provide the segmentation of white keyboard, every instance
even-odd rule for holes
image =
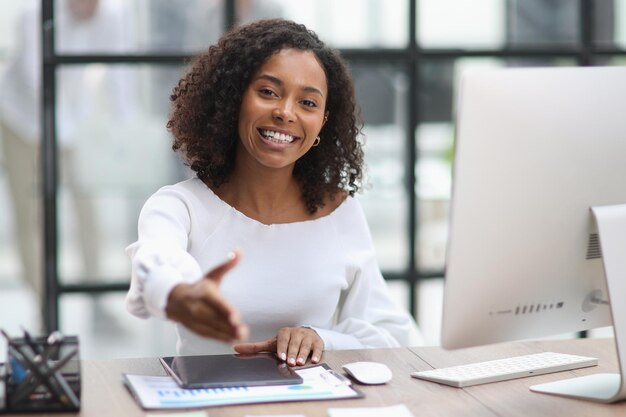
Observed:
[[[597,358],[550,352],[544,352],[536,354],[532,354],[502,359],[451,367],[410,373],[413,377],[456,387],[466,387],[474,385],[507,380],[549,373],[598,365]]]

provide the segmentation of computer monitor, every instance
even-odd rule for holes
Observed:
[[[619,337],[626,338],[626,183],[626,68],[614,67],[512,68],[466,72],[462,78],[458,97],[450,229],[446,266],[442,334],[442,347],[457,348],[581,331],[613,324],[621,362],[626,362],[626,339],[620,346]],[[578,381],[558,394],[610,402],[626,397],[620,374]]]

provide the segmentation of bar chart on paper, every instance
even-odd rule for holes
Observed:
[[[327,377],[327,369],[320,366],[295,371],[305,380],[302,384],[288,385],[196,389],[182,389],[170,376],[147,376],[124,374],[125,382],[143,409],[169,409],[203,407],[226,405],[273,402],[351,398],[362,397],[361,393],[344,383]]]

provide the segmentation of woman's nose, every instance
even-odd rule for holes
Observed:
[[[277,104],[277,105],[273,112],[273,117],[284,122],[293,122],[295,119],[295,114],[293,110],[293,105],[289,101],[285,100]]]

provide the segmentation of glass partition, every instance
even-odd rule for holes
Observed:
[[[365,125],[363,131],[364,148],[366,167],[366,186],[363,193],[359,195],[369,222],[381,268],[387,271],[401,271],[406,268],[408,256],[408,241],[406,231],[408,227],[407,206],[408,200],[405,184],[406,162],[404,156],[406,152],[406,121],[404,117],[406,113],[407,81],[405,72],[401,66],[355,64],[351,65],[357,95]]]
[[[342,48],[372,48],[376,47],[395,48],[401,48],[407,46],[408,32],[408,0],[343,0],[339,1],[329,0],[253,0],[249,2],[236,2],[239,12],[247,9],[243,5],[250,3],[259,9],[267,9],[279,12],[281,17],[287,18],[305,24],[310,29],[316,31],[321,38],[335,47]],[[251,19],[240,19],[246,21]]]
[[[60,312],[61,332],[68,335],[80,335],[81,359],[97,359],[151,357],[171,356],[176,354],[176,334],[173,322],[156,319],[141,319],[131,315],[126,311],[124,303],[125,293],[103,295],[95,297],[83,294],[67,294],[62,296],[60,300]]]
[[[609,1],[593,0],[594,25],[595,31],[593,35],[597,46],[602,47],[613,47],[622,49],[626,48],[626,0],[617,0]]]
[[[461,0],[442,0],[438,1],[418,1],[417,6],[417,41],[422,48],[467,49],[497,49],[505,47],[539,49],[549,47],[573,47],[580,41],[579,10],[578,2],[567,0],[480,0],[469,2]]]
[[[89,64],[64,66],[58,70],[57,121],[57,132],[60,154],[60,182],[59,189],[60,279],[65,283],[104,281],[116,281],[129,277],[130,265],[123,249],[136,239],[136,227],[139,211],[145,200],[161,186],[177,182],[189,175],[179,158],[171,149],[172,138],[166,128],[169,102],[167,98],[181,74],[181,68],[149,65],[115,65]]]
[[[439,0],[435,1],[417,1],[417,19],[416,24],[417,30],[416,37],[418,45],[422,48],[432,49],[436,48],[449,49],[485,49],[502,47],[506,41],[506,5],[505,0],[475,0],[470,2],[462,0]]]

